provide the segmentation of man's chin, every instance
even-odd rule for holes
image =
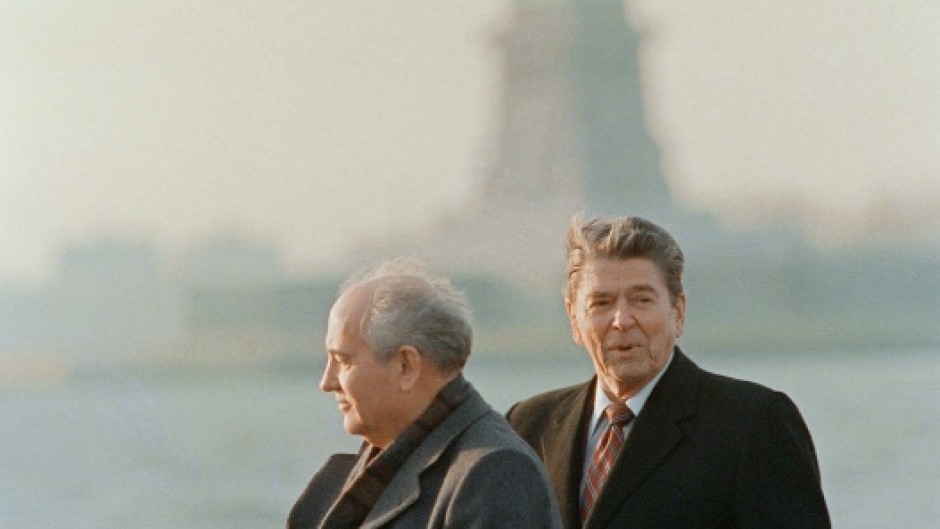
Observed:
[[[632,395],[646,384],[652,377],[646,370],[640,369],[609,369],[603,378],[605,385],[610,386],[607,392],[613,392],[620,397],[626,394]]]
[[[642,378],[647,371],[645,363],[643,358],[620,358],[615,362],[607,364],[605,371],[609,379],[621,382],[630,383]]]
[[[344,417],[344,428],[347,433],[351,435],[362,435],[363,431],[360,423],[348,417]]]

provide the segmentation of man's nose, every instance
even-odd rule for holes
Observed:
[[[634,319],[627,303],[623,302],[618,302],[613,315],[613,327],[619,330],[625,330],[634,323]]]
[[[338,388],[338,384],[336,374],[335,363],[332,358],[328,358],[319,386],[321,391],[328,392],[334,391]]]

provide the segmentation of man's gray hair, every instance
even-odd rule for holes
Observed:
[[[685,257],[678,243],[666,230],[650,221],[639,217],[597,217],[584,221],[581,214],[575,214],[570,220],[567,239],[567,272],[568,280],[565,290],[566,301],[573,302],[580,287],[584,267],[590,260],[600,258],[626,259],[633,258],[650,259],[661,273],[669,291],[671,302],[674,307],[683,291],[682,279],[685,263]]]
[[[350,278],[340,287],[340,295],[351,287],[365,283],[373,283],[374,291],[363,322],[362,337],[381,361],[385,361],[402,346],[411,345],[445,373],[457,372],[464,366],[471,352],[472,340],[471,315],[466,297],[456,290],[447,279],[430,273],[424,263],[414,258],[396,257],[382,262],[368,272]]]

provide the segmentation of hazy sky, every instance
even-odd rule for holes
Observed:
[[[488,0],[382,2],[354,0],[255,2],[232,0],[212,2],[99,0],[86,2],[0,0],[0,278],[35,279],[48,274],[57,250],[64,243],[105,236],[148,238],[177,253],[212,234],[233,233],[275,240],[296,265],[323,263],[363,233],[417,229],[468,198],[483,179],[494,139],[499,83],[499,52],[495,37],[508,22],[507,2]],[[629,3],[632,22],[648,35],[642,56],[651,126],[662,147],[667,177],[681,203],[713,211],[726,221],[742,224],[784,216],[800,219],[818,241],[850,240],[868,229],[899,229],[911,237],[940,234],[940,4],[934,0],[887,2],[792,0],[768,4],[743,0],[644,0]]]

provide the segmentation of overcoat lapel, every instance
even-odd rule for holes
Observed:
[[[608,520],[628,498],[663,461],[684,436],[679,423],[694,414],[696,409],[696,395],[698,390],[699,368],[680,352],[677,347],[671,366],[657,385],[635,423],[628,440],[616,462],[606,483],[599,494],[592,513],[585,522],[584,528],[605,527]]]
[[[287,529],[305,529],[315,527],[328,511],[333,503],[339,495],[357,461],[358,456],[354,454],[333,454],[313,478],[289,514]]]
[[[449,445],[465,430],[478,419],[493,410],[474,389],[470,396],[442,423],[433,431],[428,436],[403,465],[386,488],[362,524],[360,529],[374,529],[386,524],[416,502],[421,494],[420,475],[437,461]]]
[[[593,402],[593,390],[596,379],[584,384],[565,401],[560,403],[552,418],[552,428],[547,431],[542,439],[542,453],[556,496],[559,500],[560,515],[566,527],[578,527],[580,523],[580,484],[583,472],[584,454],[586,443],[586,432]]]

